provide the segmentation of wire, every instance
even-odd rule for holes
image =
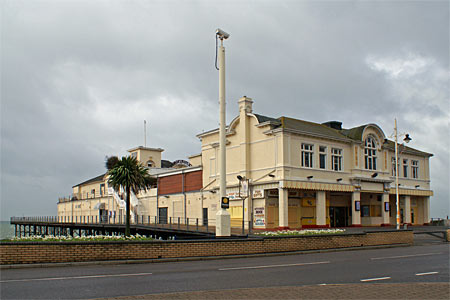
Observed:
[[[218,71],[219,69],[217,66],[217,61],[218,45],[218,38],[217,34],[215,35],[216,41],[216,48],[215,63],[215,67]]]

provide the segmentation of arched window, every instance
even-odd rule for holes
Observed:
[[[365,169],[372,170],[376,170],[377,168],[377,148],[376,150],[377,144],[375,138],[371,136],[368,136],[365,141],[365,151],[364,149],[365,157]]]
[[[150,159],[147,163],[147,167],[152,168],[150,167],[155,167],[155,163],[151,160]]]

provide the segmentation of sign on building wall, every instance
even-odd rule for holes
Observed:
[[[229,199],[230,200],[240,199],[239,198],[238,192],[229,192],[228,191],[227,196]]]
[[[274,190],[268,190],[268,196],[271,197],[278,197],[278,189]]]
[[[242,198],[247,198],[248,196],[248,182],[247,180],[243,180],[239,183],[241,183],[240,192],[240,193],[239,197]]]
[[[265,226],[265,208],[263,207],[255,207],[254,210],[254,226]]]
[[[264,198],[264,190],[262,189],[257,189],[253,190],[252,198],[255,199],[260,198]]]

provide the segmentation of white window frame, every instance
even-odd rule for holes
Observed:
[[[391,161],[392,175],[392,176],[396,176],[395,171],[396,173],[395,158],[396,157],[392,157]],[[397,165],[397,169],[399,167],[398,163]]]
[[[408,170],[409,162],[408,164],[409,160],[407,159],[402,159],[402,164],[403,168],[402,173],[403,171],[403,176],[404,178],[408,178]]]
[[[411,174],[412,178],[417,179],[419,178],[419,161],[417,160],[411,160]]]
[[[313,168],[314,166],[314,145],[312,144],[306,143],[302,143],[301,146],[301,166],[304,167],[309,168]]]
[[[331,167],[333,171],[342,171],[343,159],[343,150],[339,148],[332,148],[331,151]]]
[[[374,136],[369,135],[365,140],[364,149],[365,165],[365,169],[368,170],[377,170],[377,141]]]
[[[319,167],[320,169],[327,169],[327,147],[325,146],[319,146]],[[321,159],[322,155],[324,158],[323,163],[324,161],[324,167],[322,168],[321,165],[322,160]]]

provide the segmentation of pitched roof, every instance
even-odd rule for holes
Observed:
[[[257,114],[254,114],[256,117],[259,123],[270,122],[277,124],[280,124],[280,120],[275,118],[270,117]]]
[[[301,120],[283,116],[279,118],[275,118],[254,113],[259,124],[267,122],[271,123],[273,129],[277,128],[290,129],[307,134],[346,141],[362,141],[362,135],[365,129],[369,124],[362,125],[354,128],[338,130],[324,124]],[[409,147],[405,147],[402,152],[420,156],[432,156],[432,154]],[[384,147],[391,150],[394,150],[394,142],[386,140]],[[219,129],[215,129],[207,132],[208,133]],[[203,133],[197,136],[205,134]]]
[[[361,141],[362,139],[362,135],[364,130],[367,125],[364,125],[356,127],[349,129],[344,129],[340,132],[344,135],[351,139]]]
[[[287,117],[281,117],[280,120],[283,128],[295,130],[310,134],[332,138],[344,140],[348,140],[349,139],[338,130],[322,124],[301,120],[296,119]]]
[[[413,155],[429,157],[433,156],[433,154],[425,152],[409,147],[403,145],[399,145],[398,148],[399,153],[413,154]],[[390,150],[395,151],[395,142],[390,140],[385,140],[384,144],[382,145],[386,148]]]
[[[76,187],[78,186],[92,183],[97,182],[103,181],[103,179],[106,174],[106,173],[103,174],[98,176],[90,179],[81,183],[78,184],[72,187]]]

